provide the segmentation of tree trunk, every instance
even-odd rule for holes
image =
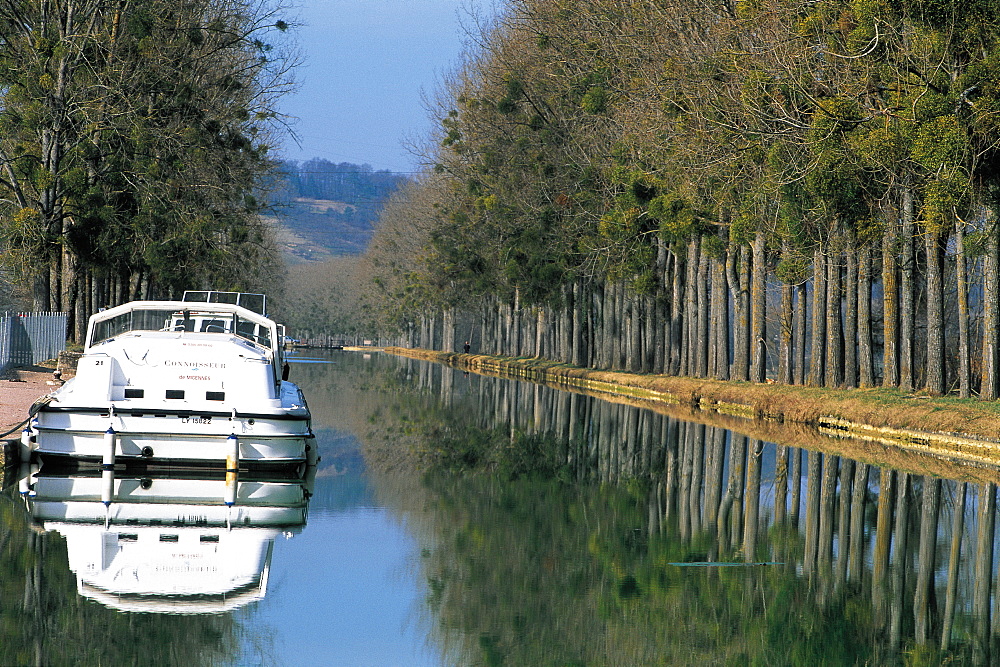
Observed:
[[[698,356],[696,352],[697,348],[698,332],[697,304],[698,294],[697,280],[700,261],[700,238],[694,235],[688,244],[687,269],[687,297],[685,303],[685,320],[684,325],[685,335],[683,355],[684,362],[682,374],[686,376],[696,376],[698,367],[697,362]]]
[[[852,232],[848,235],[850,246],[846,253],[846,268],[844,288],[845,303],[844,308],[844,331],[843,338],[844,344],[843,375],[842,382],[845,387],[852,388],[857,387],[858,369],[858,353],[860,340],[858,322],[858,298],[859,294],[857,242],[856,235]]]
[[[727,258],[727,270],[731,270],[730,277],[730,286],[735,289],[734,298],[735,313],[734,322],[734,351],[732,379],[746,381],[750,379],[751,332],[750,327],[749,264],[745,250],[740,246],[734,243],[730,246],[730,254]]]
[[[960,398],[970,398],[972,389],[971,384],[969,322],[969,310],[966,259],[964,248],[964,232],[965,222],[957,217],[955,230],[956,238],[955,267],[957,286],[959,348],[958,352],[959,358],[959,392]]]
[[[32,284],[32,306],[34,311],[39,312],[49,312],[53,310],[51,306],[50,297],[50,268],[47,262],[40,262]]]
[[[944,296],[941,237],[939,232],[927,228],[925,232],[927,301],[926,305],[927,331],[926,390],[930,395],[939,396],[945,392],[946,382],[945,374],[944,307],[943,300]]]
[[[823,386],[825,358],[824,349],[826,337],[825,333],[826,315],[826,259],[823,247],[817,247],[814,253],[813,264],[813,287],[812,304],[813,304],[809,379],[807,383],[811,386]]]
[[[987,245],[983,260],[984,264],[983,289],[983,313],[982,374],[980,398],[992,401],[998,398],[1000,374],[1000,314],[1000,262],[1000,243],[997,226],[993,225],[986,231]]]
[[[789,385],[793,384],[793,337],[794,315],[794,289],[793,285],[782,282],[780,302],[780,321],[777,382]],[[791,255],[790,247],[787,241],[782,242],[782,254],[786,256]]]
[[[672,253],[674,259],[673,264],[671,306],[670,335],[669,374],[676,376],[682,374],[683,316],[684,290],[685,286],[683,281],[684,267],[683,261],[676,253]]]
[[[887,225],[882,241],[882,273],[883,295],[883,376],[882,385],[888,387],[894,387],[899,385],[899,358],[898,347],[899,325],[897,267],[895,248],[895,226]]]
[[[914,205],[912,188],[905,184],[902,195],[901,228],[898,241],[901,255],[900,281],[900,387],[903,391],[912,392],[915,386],[914,352],[915,338],[915,290],[916,272],[914,246]]]
[[[843,352],[841,313],[841,280],[840,253],[831,251],[827,258],[826,344],[825,387],[840,387],[842,382]]]
[[[713,278],[713,293],[717,294],[718,306],[714,320],[715,334],[715,361],[716,367],[715,378],[722,380],[728,380],[730,376],[730,351],[729,340],[730,326],[729,289],[727,283],[727,277],[724,262],[719,259],[714,260],[715,270]]]
[[[662,374],[666,372],[667,364],[666,360],[668,339],[666,324],[669,320],[669,305],[666,300],[669,286],[669,265],[670,257],[666,243],[658,236],[656,242],[657,252],[655,280],[656,290],[653,300],[653,316],[650,324],[653,328],[653,364],[652,373],[657,374]]]
[[[587,366],[590,362],[586,354],[586,336],[583,329],[587,320],[585,310],[590,301],[588,290],[579,279],[573,284],[573,328],[571,358],[571,364],[580,367]]]
[[[697,277],[696,318],[696,355],[695,374],[699,377],[708,377],[709,332],[710,327],[709,304],[709,297],[710,257],[700,247],[705,244],[705,237],[701,237],[699,244],[699,264]]]
[[[796,299],[794,318],[794,351],[792,372],[795,384],[804,385],[806,381],[806,333],[808,318],[807,306],[808,302],[807,285],[803,283],[795,287]]]
[[[764,232],[758,231],[755,236],[752,247],[752,304],[751,335],[753,354],[752,358],[751,381],[759,383],[765,382],[767,366],[766,327],[766,276],[765,253],[765,237]]]
[[[872,258],[871,249],[867,246],[859,249],[858,277],[857,316],[858,386],[865,388],[875,386],[873,344],[872,340],[871,317],[872,282]]]

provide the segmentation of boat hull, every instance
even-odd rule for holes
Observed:
[[[233,451],[232,435],[236,437],[239,463],[242,467],[257,465],[296,465],[308,461],[315,444],[308,418],[289,416],[279,418],[264,416],[237,418],[218,416],[167,415],[163,413],[135,416],[117,413],[113,418],[107,413],[65,411],[54,413],[40,413],[32,428],[33,440],[31,450],[44,462],[55,457],[77,459],[81,462],[101,463],[108,457],[108,429],[114,432],[114,463],[140,462],[144,464],[197,465],[224,465]]]

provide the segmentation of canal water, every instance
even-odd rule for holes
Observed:
[[[4,490],[0,506],[0,665],[704,665],[989,664],[998,659],[996,487],[1000,472],[990,465],[935,460],[796,428],[566,392],[519,381],[481,376],[389,355],[347,353],[295,357],[292,374],[308,396],[322,460],[306,480],[262,476],[242,477],[233,489],[222,479],[177,472],[117,479],[113,504],[103,506],[99,476],[38,471]]]

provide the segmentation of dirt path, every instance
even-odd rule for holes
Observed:
[[[0,435],[14,427],[27,418],[29,409],[35,400],[56,389],[57,385],[53,379],[52,369],[39,366],[28,367],[8,370],[0,379]],[[15,433],[5,437],[9,439],[16,438],[19,434]]]

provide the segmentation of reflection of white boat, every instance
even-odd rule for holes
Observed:
[[[176,479],[157,477],[115,479],[109,470],[98,476],[62,476],[34,474],[21,482],[31,515],[46,530],[56,530],[66,538],[70,569],[76,574],[79,594],[124,611],[189,614],[226,612],[265,596],[275,537],[297,533],[305,525],[308,494],[303,480],[238,481],[231,478]]]
[[[296,464],[314,460],[315,446],[307,404],[299,388],[287,379],[282,347],[283,328],[263,315],[264,296],[221,292],[186,293],[184,301],[136,301],[98,313],[90,319],[85,350],[75,376],[38,406],[32,430],[24,435],[25,454],[37,453],[44,459],[63,457],[107,463],[134,461],[179,464],[221,464],[235,453],[242,464]]]

